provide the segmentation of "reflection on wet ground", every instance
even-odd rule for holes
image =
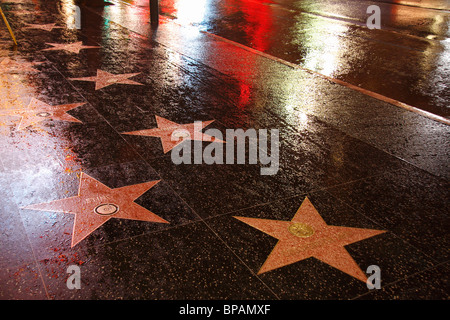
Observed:
[[[195,25],[199,30],[206,31],[328,76],[336,78],[416,107],[448,118],[450,97],[448,87],[450,56],[449,38],[450,34],[450,5],[445,1],[419,2],[419,6],[414,6],[411,2],[395,1],[388,2],[366,1],[268,1],[246,0],[214,1],[203,0],[192,3],[188,1],[161,0],[162,14],[183,25]],[[367,28],[366,23],[369,16],[366,11],[370,4],[377,4],[381,10],[381,30],[371,30]],[[146,1],[136,1],[142,7]]]

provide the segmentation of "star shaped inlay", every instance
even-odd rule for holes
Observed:
[[[52,48],[43,49],[43,51],[62,50],[63,50],[78,54],[82,48],[83,49],[100,48],[99,46],[87,46],[83,45],[81,41],[79,42],[71,43],[67,44],[47,43],[45,43],[54,47]]]
[[[33,66],[38,65],[44,63],[42,62],[33,62],[19,61],[13,60],[9,58],[5,58],[1,60],[0,65],[0,74],[9,73],[35,72],[40,72],[40,70],[34,69]]]
[[[48,119],[65,121],[74,122],[81,122],[81,121],[66,113],[68,111],[78,107],[86,103],[77,103],[54,106],[51,106],[39,100],[32,98],[29,104],[26,109],[18,109],[0,110],[0,116],[16,116],[20,117],[20,121],[17,130],[21,130],[27,127],[41,122]]]
[[[164,153],[168,152],[181,143],[186,140],[195,140],[213,142],[225,143],[225,142],[212,136],[207,135],[202,133],[201,130],[215,120],[204,121],[196,123],[184,124],[179,124],[155,115],[157,123],[157,128],[129,132],[125,132],[121,134],[145,136],[160,137]]]
[[[159,223],[169,223],[155,214],[134,202],[138,198],[157,184],[160,180],[112,189],[86,174],[82,172],[81,176],[78,196],[53,201],[46,203],[35,204],[22,208],[24,209],[53,212],[69,213],[75,215],[72,237],[72,248],[105,223],[112,218],[136,220]]]
[[[302,204],[291,221],[287,221],[263,219],[243,217],[234,217],[237,219],[279,240],[258,273],[259,274],[285,266],[308,258],[313,257],[338,269],[361,281],[367,282],[367,276],[360,268],[347,251],[344,246],[384,233],[385,231],[336,226],[327,225],[307,197]]]
[[[56,23],[52,23],[50,24],[27,24],[27,26],[23,28],[26,29],[39,29],[47,31],[51,31],[54,29],[59,29],[63,27],[57,26],[56,27]]]
[[[112,74],[108,72],[98,69],[96,76],[89,77],[75,78],[69,78],[69,80],[84,81],[90,81],[95,82],[95,91],[111,85],[116,84],[142,85],[142,84],[128,79],[141,73],[118,74]]]

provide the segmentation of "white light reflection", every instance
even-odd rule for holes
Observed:
[[[208,0],[179,0],[175,5],[177,12],[176,14],[177,18],[177,23],[182,25],[193,24],[199,23],[203,21],[205,14]]]
[[[342,40],[342,35],[348,31],[348,26],[329,22],[321,19],[313,19],[311,22],[313,28],[309,28],[305,40],[305,47],[308,49],[303,66],[308,69],[313,70],[327,76],[333,76],[334,72],[339,68],[343,49]]]
[[[80,23],[80,14],[79,7],[75,5],[74,0],[64,0],[60,2],[60,7],[61,13],[65,23],[69,29],[80,28],[81,28]]]

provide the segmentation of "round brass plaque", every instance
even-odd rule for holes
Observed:
[[[116,213],[119,211],[119,207],[117,205],[113,204],[101,204],[94,209],[95,213],[99,214],[100,215],[111,215]]]
[[[43,117],[49,117],[51,114],[48,112],[40,112],[36,114],[36,116]]]
[[[178,138],[184,138],[182,139],[189,137],[190,135],[188,131],[182,130],[177,130],[172,133],[172,137],[176,138],[180,139]]]
[[[290,225],[288,229],[290,233],[298,237],[305,238],[312,236],[314,233],[314,229],[308,225],[301,223],[294,223]]]

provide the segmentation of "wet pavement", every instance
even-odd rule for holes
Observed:
[[[71,0],[1,0],[1,6],[18,40],[15,47],[6,28],[0,23],[0,299],[347,299],[448,299],[449,161],[450,9],[447,1],[412,1],[161,0],[160,26],[151,28],[148,1],[111,1],[105,6],[79,4],[80,22],[74,18],[75,6]],[[233,164],[197,162],[195,151],[191,163],[175,164],[173,154],[186,145],[202,152],[231,144],[225,137],[229,129],[279,130],[279,166],[274,174],[262,174],[268,163],[250,163],[252,140],[245,150],[245,163],[237,164],[238,154],[232,154]],[[380,5],[382,29],[369,30],[366,26],[368,5]],[[369,265],[381,269],[381,289],[369,289],[366,283]],[[70,266],[79,266],[81,289],[67,288]],[[223,135],[223,140],[209,136],[208,131]]]

